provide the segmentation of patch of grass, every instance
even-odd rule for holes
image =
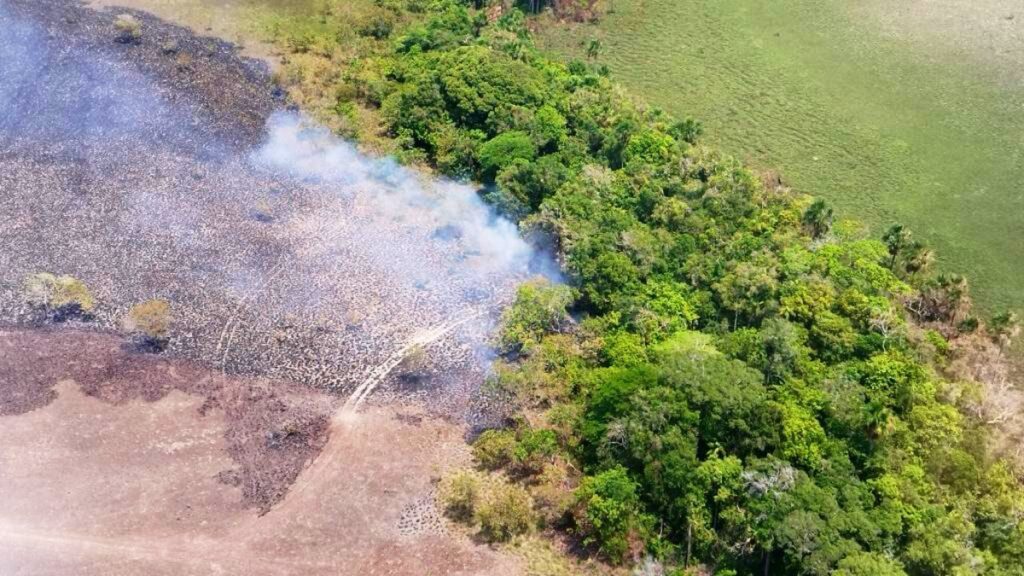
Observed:
[[[594,574],[598,573],[597,569],[586,570],[568,557],[567,554],[554,548],[550,540],[532,536],[521,538],[514,542],[513,552],[522,558],[524,563],[523,572],[525,576],[574,576],[582,574]]]
[[[142,35],[140,22],[133,16],[129,14],[121,14],[114,20],[114,27],[117,35],[116,38],[118,42],[125,43],[136,43],[140,41]]]
[[[137,338],[147,348],[154,351],[162,350],[167,343],[172,318],[170,303],[161,299],[153,299],[135,305],[130,309],[122,322],[125,330]]]
[[[309,0],[300,7],[287,7],[264,1],[249,0],[253,2],[252,17],[259,35],[279,48],[283,53],[278,76],[280,83],[288,89],[290,99],[338,134],[356,141],[366,151],[381,154],[393,154],[397,152],[394,142],[385,136],[380,117],[376,110],[361,103],[356,85],[373,87],[375,70],[363,69],[366,58],[390,52],[396,35],[420,16],[407,8],[408,1],[380,2],[373,0]]]
[[[1024,308],[1024,288],[1017,265],[1024,257],[1024,218],[1024,145],[1024,94],[1002,86],[982,67],[973,68],[944,49],[927,55],[901,37],[886,33],[838,0],[764,2],[760,0],[646,0],[642,2],[617,2],[598,26],[544,22],[539,37],[547,50],[586,60],[592,38],[600,41],[599,63],[607,64],[616,80],[647,101],[681,117],[692,116],[705,123],[705,140],[757,167],[780,169],[786,185],[831,201],[839,214],[868,221],[877,237],[892,222],[901,221],[938,249],[940,268],[967,274],[979,305],[985,309]]]
[[[95,310],[96,302],[95,298],[86,285],[80,280],[69,275],[58,276],[48,273],[39,273],[31,275],[25,279],[23,290],[23,297],[28,304],[44,312],[50,318],[58,321],[62,321],[72,317],[89,316]]]

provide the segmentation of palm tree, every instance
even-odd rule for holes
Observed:
[[[817,239],[823,236],[830,230],[833,219],[833,211],[824,200],[818,199],[813,202],[804,213],[802,220],[803,224],[809,231],[812,238]]]
[[[920,242],[914,241],[906,250],[906,255],[903,267],[908,276],[912,276],[919,273],[925,273],[930,269],[935,259],[933,251]]]
[[[891,432],[894,426],[894,415],[889,407],[876,400],[868,403],[864,409],[864,418],[868,435],[874,439],[879,439]]]
[[[900,224],[895,224],[888,229],[881,239],[887,246],[890,257],[889,268],[893,269],[895,265],[897,257],[911,241],[911,232]]]

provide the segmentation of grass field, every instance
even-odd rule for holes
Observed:
[[[547,22],[541,28],[540,38],[546,49],[583,58],[590,38],[600,38],[602,47],[598,61],[608,65],[617,79],[638,96],[677,115],[694,117],[705,123],[705,140],[757,166],[778,169],[789,186],[825,198],[836,206],[840,215],[866,220],[878,235],[892,222],[903,222],[937,248],[940,268],[968,274],[977,303],[988,311],[1008,307],[1024,311],[1024,276],[1018,267],[1024,258],[1024,93],[1021,87],[1023,10],[1004,0],[955,0],[894,2],[878,0],[854,3],[837,0],[638,0],[634,2],[616,0],[598,26]]]

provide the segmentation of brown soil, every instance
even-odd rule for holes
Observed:
[[[0,332],[0,415],[0,528],[0,574],[155,574],[514,574],[517,567],[510,559],[447,532],[432,503],[433,480],[446,467],[466,460],[461,428],[411,408],[374,409],[335,420],[328,435],[327,415],[334,405],[327,396],[286,384],[226,377],[185,362],[125,351],[116,337],[88,332],[7,330]],[[326,445],[330,459],[316,459]]]
[[[132,352],[123,339],[114,336],[80,331],[32,331],[23,329],[0,331],[0,415],[22,414],[45,405],[56,399],[55,384],[60,381],[76,381],[82,393],[118,406],[136,400],[153,403],[177,390],[201,399],[200,416],[214,410],[222,412],[229,424],[225,432],[228,452],[236,465],[219,473],[221,480],[241,487],[244,503],[263,511],[279,501],[304,465],[318,453],[325,443],[330,405],[329,398],[284,382],[233,379],[203,370],[192,363],[166,360],[157,356]]]

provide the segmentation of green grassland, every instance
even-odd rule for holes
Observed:
[[[1024,93],[1004,87],[983,63],[959,58],[954,50],[938,45],[932,50],[881,29],[846,2],[835,0],[715,0],[642,0],[635,2],[616,1],[598,25],[547,22],[540,28],[540,41],[546,49],[584,59],[590,38],[602,40],[598,61],[608,65],[614,78],[645,100],[680,116],[691,116],[705,123],[705,139],[755,166],[779,170],[786,184],[831,201],[841,215],[866,220],[878,235],[892,222],[903,222],[936,248],[941,269],[967,274],[979,305],[988,310],[1010,307],[1024,310],[1024,279],[1018,267],[1024,255]]]

